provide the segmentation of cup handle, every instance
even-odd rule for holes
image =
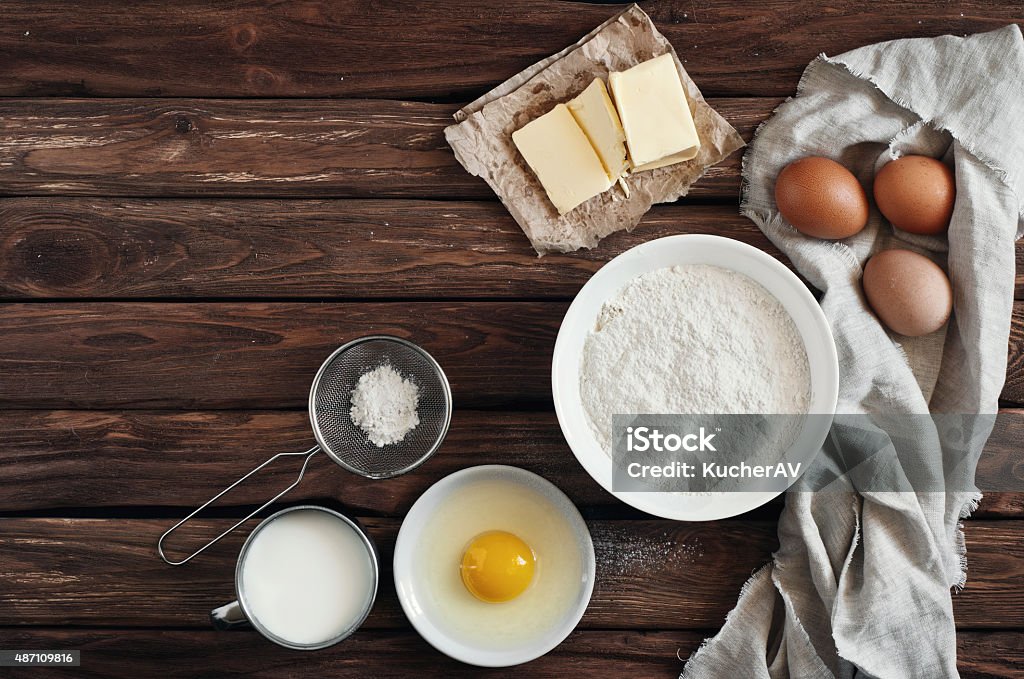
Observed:
[[[226,630],[243,626],[248,626],[250,624],[243,612],[237,600],[214,609],[210,613],[210,619],[213,627],[219,630]]]

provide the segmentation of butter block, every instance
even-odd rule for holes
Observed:
[[[618,115],[602,79],[597,77],[582,93],[566,104],[577,123],[584,132],[598,155],[610,179],[616,181],[626,173],[629,167],[625,143],[625,134]]]
[[[540,181],[559,214],[564,214],[590,198],[610,188],[613,182],[609,177],[597,153],[565,104],[558,104],[552,110],[513,132],[512,137],[514,143]]]
[[[668,156],[656,161],[649,162],[639,166],[634,166],[631,168],[633,172],[637,172],[654,169],[671,165],[694,158],[699,150],[699,146],[697,146],[682,152]]]
[[[624,131],[631,165],[634,170],[639,171],[681,162],[695,157],[700,147],[700,142],[682,83],[671,54],[665,54],[637,65],[625,71],[610,73],[609,84]]]

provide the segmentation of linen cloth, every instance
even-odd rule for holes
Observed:
[[[1024,44],[1019,27],[1012,25],[983,35],[900,40],[868,46],[831,58],[822,55],[806,68],[796,93],[758,131],[744,159],[744,187],[740,208],[794,263],[798,270],[821,294],[820,303],[832,327],[840,362],[839,413],[870,413],[884,432],[884,419],[917,413],[995,413],[1005,374],[1015,274],[1014,242],[1024,229]],[[868,475],[845,476],[830,491],[788,493],[778,529],[780,547],[770,563],[748,581],[721,631],[688,660],[681,675],[684,679],[747,677],[957,677],[951,589],[965,585],[966,565],[961,523],[981,498],[968,487],[946,492],[881,492],[862,484],[862,478],[893,473],[892,459],[864,453]],[[780,217],[773,200],[775,176],[787,163],[807,155],[832,157],[854,173],[870,193],[873,176],[891,158],[911,153],[940,157],[955,169],[957,198],[948,238],[895,233],[874,208],[865,231],[840,243],[805,238]],[[868,309],[859,284],[863,264],[871,254],[894,246],[915,250],[932,258],[949,272],[954,291],[954,314],[945,330],[914,339],[888,334]],[[934,427],[924,431],[903,455],[928,460],[944,454],[946,442]],[[818,460],[826,467],[846,434],[836,426]],[[972,451],[979,453],[984,431]]]

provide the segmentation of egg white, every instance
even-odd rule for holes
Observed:
[[[459,488],[440,504],[420,535],[416,546],[420,565],[415,575],[420,602],[429,618],[449,636],[475,648],[500,651],[511,649],[555,633],[559,625],[575,608],[583,576],[583,564],[579,543],[571,524],[548,499],[531,489],[513,482],[498,480],[482,480]],[[488,603],[478,600],[464,587],[459,569],[465,548],[475,536],[490,530],[503,530],[517,535],[531,547],[537,558],[533,581],[524,593],[509,602]]]

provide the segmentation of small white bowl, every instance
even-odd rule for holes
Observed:
[[[622,253],[598,271],[579,292],[563,319],[556,341],[552,365],[552,384],[554,404],[561,429],[572,451],[586,471],[605,489],[627,504],[658,517],[691,521],[714,520],[738,515],[765,504],[781,492],[740,492],[692,495],[673,493],[612,491],[612,461],[592,432],[581,400],[579,370],[585,342],[604,304],[632,279],[650,271],[679,265],[706,264],[737,271],[756,281],[777,299],[791,316],[803,341],[809,362],[811,385],[809,413],[829,416],[809,418],[801,439],[817,443],[808,447],[808,463],[825,439],[837,404],[839,371],[836,349],[828,322],[816,300],[802,281],[777,259],[750,245],[720,236],[687,234],[667,237],[647,242]]]
[[[394,577],[399,600],[406,615],[419,634],[437,650],[461,662],[483,667],[506,667],[531,661],[551,651],[573,631],[585,612],[592,594],[595,576],[595,553],[589,530],[575,506],[567,496],[546,479],[524,469],[501,465],[483,465],[460,470],[438,481],[417,500],[404,519],[397,538],[394,553]],[[449,635],[438,626],[418,600],[416,569],[423,567],[418,561],[417,543],[425,526],[441,503],[453,492],[462,487],[483,480],[498,480],[520,484],[528,487],[551,502],[570,524],[576,536],[582,564],[582,575],[574,606],[568,609],[553,634],[517,648],[506,650],[480,649]]]

